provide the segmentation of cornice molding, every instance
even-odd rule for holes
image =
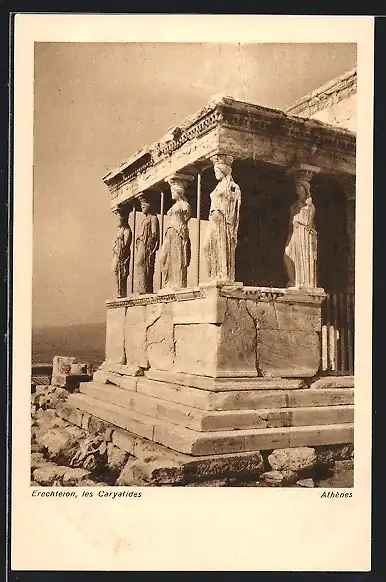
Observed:
[[[302,114],[308,117],[337,103],[349,97],[357,92],[357,70],[355,68],[340,76],[306,95],[288,107],[283,110],[286,114],[298,116]]]
[[[103,180],[109,188],[112,195],[119,189],[150,169],[169,158],[186,143],[200,138],[217,128],[228,129],[287,140],[292,143],[297,142],[301,145],[310,144],[315,147],[324,149],[332,153],[339,152],[355,156],[356,142],[355,134],[351,131],[330,126],[316,120],[293,117],[282,111],[263,107],[258,105],[236,100],[229,97],[223,97],[210,102],[198,112],[186,120],[177,128],[172,128],[162,139],[150,146],[144,147],[128,160],[104,176]]]

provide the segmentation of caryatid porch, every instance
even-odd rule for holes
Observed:
[[[111,194],[111,209],[121,216],[130,217],[126,226],[132,233],[126,295],[107,300],[106,359],[92,382],[81,387],[82,394],[71,397],[78,409],[89,412],[121,428],[182,453],[194,455],[218,455],[292,446],[343,443],[352,441],[352,380],[328,389],[316,377],[321,366],[321,307],[326,289],[350,290],[353,286],[355,177],[355,136],[350,132],[222,96],[170,131],[162,140],[139,151],[129,160],[103,178]],[[219,225],[223,200],[231,200],[229,218]],[[144,264],[154,277],[150,288],[142,285]],[[302,230],[300,255],[294,235],[294,224]],[[144,228],[152,239],[151,253],[144,250]],[[284,260],[284,254],[293,264],[293,281]],[[306,192],[305,197],[295,204],[297,190]],[[228,198],[218,194],[222,181]],[[292,216],[301,217],[288,228]],[[138,260],[137,251],[148,257]]]

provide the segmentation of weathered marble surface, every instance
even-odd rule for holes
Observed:
[[[170,186],[171,195],[174,202],[173,206],[167,212],[168,221],[160,254],[160,266],[163,278],[161,287],[175,289],[183,288],[187,287],[187,270],[190,264],[191,256],[191,244],[189,234],[188,223],[191,217],[191,208],[184,194],[186,185],[186,180],[179,176],[174,175],[168,179]]]
[[[212,324],[192,324],[188,325],[174,325],[174,331],[176,355],[175,364],[173,368],[174,372],[180,372],[208,376],[215,376],[217,369],[217,355],[221,337],[221,330],[219,326]]]
[[[118,301],[116,307],[108,308],[107,333],[107,361],[141,368],[217,378],[255,378],[260,376],[290,378],[312,377],[317,373],[320,362],[320,340],[322,291],[317,289],[313,295],[303,291],[271,290],[244,288],[238,284],[231,286],[215,284],[203,286],[195,293],[181,301],[171,300],[167,294],[163,302],[163,292],[147,297],[147,304],[131,305],[123,308]]]
[[[146,333],[146,338],[147,356],[150,366],[162,370],[171,369],[175,360],[172,314],[171,304],[163,304],[147,305]]]
[[[290,208],[290,223],[288,236],[285,249],[284,258],[288,276],[288,286],[299,288],[304,287],[309,288],[313,288],[317,287],[316,278],[317,252],[317,234],[315,226],[315,208],[311,196],[311,183],[313,172],[300,166],[294,170],[295,186],[298,199]]]
[[[126,361],[126,364],[130,366],[137,366],[147,369],[149,365],[147,353],[146,334],[146,306],[142,306],[138,305],[126,310],[124,333],[124,345]]]
[[[219,324],[223,323],[227,307],[226,299],[215,295],[207,297],[193,301],[172,302],[172,310],[173,324]]]
[[[209,279],[224,281],[235,281],[235,252],[237,244],[237,239],[241,201],[241,189],[234,181],[231,174],[232,156],[225,156],[217,155],[210,158],[213,163],[215,176],[218,181],[217,185],[210,195],[211,202],[208,227],[204,244],[204,252],[206,257]]]
[[[71,370],[71,366],[76,362],[76,357],[58,356],[54,356],[53,361],[53,365],[52,374],[53,376],[65,374],[69,374]]]
[[[125,364],[124,337],[125,320],[126,308],[124,307],[117,307],[119,308],[107,310],[106,341],[106,361],[121,364]]]
[[[222,375],[229,376],[233,375],[244,376],[258,376],[258,367],[259,331],[255,321],[247,310],[246,301],[234,299],[227,299],[227,306],[223,324],[221,327],[221,335],[220,344],[218,352],[217,365],[218,375]]]
[[[145,372],[146,377],[150,379],[174,384],[182,386],[188,386],[204,390],[219,392],[232,392],[262,390],[272,391],[273,390],[296,390],[307,387],[302,379],[267,378],[261,377],[211,377],[203,375],[190,374],[186,373],[179,373],[175,371],[163,371],[151,369]]]
[[[144,216],[141,226],[140,232],[135,241],[135,264],[134,269],[133,292],[141,294],[148,293],[153,293],[153,282],[155,263],[155,255],[159,246],[160,236],[159,222],[156,214],[152,206],[152,202],[151,197],[143,195],[139,197],[141,205],[141,210]]]
[[[127,281],[129,273],[129,268],[132,236],[132,232],[128,223],[129,209],[122,210],[118,209],[115,214],[117,215],[118,229],[113,244],[113,248],[112,271],[115,277],[116,291],[116,297],[125,297],[127,294]]]
[[[317,332],[312,331],[308,332],[303,330],[299,331],[267,330],[261,330],[259,337],[259,369],[264,376],[294,377],[313,377],[318,371],[320,364],[320,338]]]
[[[328,377],[323,377],[319,379],[312,383],[311,388],[320,390],[327,389],[335,389],[339,388],[344,389],[354,389],[354,376],[330,376]]]

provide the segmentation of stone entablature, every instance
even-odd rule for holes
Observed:
[[[305,117],[309,117],[322,110],[330,107],[348,98],[357,92],[357,69],[354,68],[310,93],[306,95],[284,110],[287,115],[300,115]]]
[[[110,189],[112,209],[132,199],[146,189],[162,187],[162,183],[169,174],[183,170],[196,174],[198,170],[208,164],[208,158],[217,154],[227,154],[239,159],[259,160],[287,167],[297,163],[305,163],[320,167],[321,171],[355,175],[355,157],[356,143],[355,134],[347,130],[330,127],[316,120],[306,120],[297,118],[278,110],[236,100],[230,97],[220,97],[214,99],[196,114],[188,118],[178,127],[171,128],[167,134],[159,141],[138,151],[134,156],[104,176],[103,180]]]

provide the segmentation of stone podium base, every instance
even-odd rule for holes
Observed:
[[[110,376],[108,383],[90,382],[81,384],[80,393],[71,395],[66,403],[79,411],[96,417],[130,433],[178,452],[193,456],[216,455],[251,452],[280,448],[346,443],[353,441],[353,387],[329,388],[305,388],[301,381],[274,379],[268,381],[264,379],[262,389],[258,387],[261,379],[256,379],[254,388],[249,381],[247,386],[238,390],[240,381],[235,383],[233,390],[209,390],[192,386],[156,380],[145,377],[130,377],[130,386],[127,382],[128,378],[122,377],[121,383],[112,384]]]
[[[309,380],[318,372],[320,360],[321,304],[325,295],[322,289],[306,290],[251,288],[238,284],[226,285],[218,283],[156,295],[135,296],[108,302],[107,321],[106,360],[94,374],[92,382],[81,383],[80,392],[69,397],[61,414],[68,420],[86,429],[90,417],[106,423],[117,444],[131,454],[138,439],[153,451],[162,466],[176,463],[185,476],[194,465],[204,472],[212,469],[254,474],[261,470],[261,452],[281,449],[344,444],[353,442],[353,380],[349,379],[337,386],[321,382],[309,385]]]
[[[258,377],[295,378],[311,378],[318,372],[320,361],[321,304],[325,297],[323,289],[282,289],[258,287],[246,287],[241,284],[210,283],[194,288],[148,295],[136,295],[107,302],[106,353],[106,364],[139,368],[213,378],[254,378]]]

